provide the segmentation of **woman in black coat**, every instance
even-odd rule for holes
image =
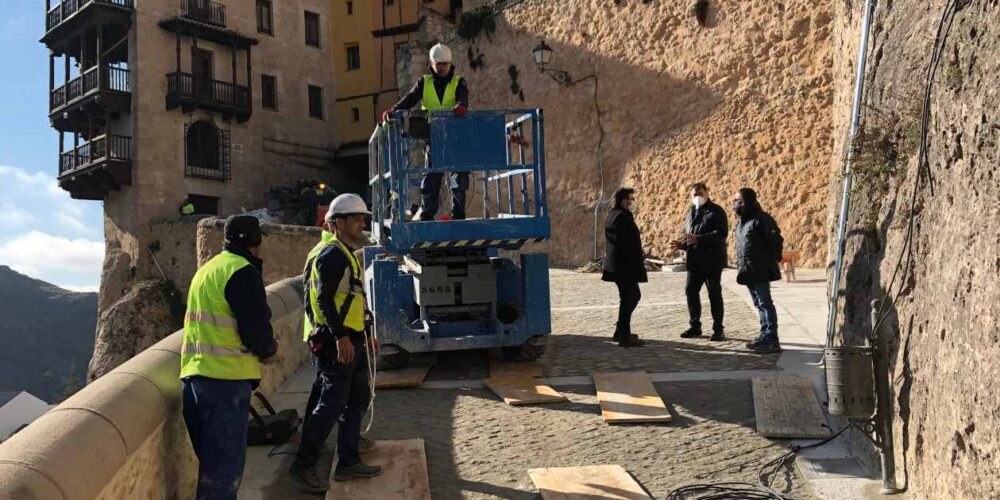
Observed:
[[[639,283],[647,281],[647,277],[642,249],[640,233],[630,209],[634,201],[634,189],[622,188],[615,193],[615,203],[606,220],[606,254],[604,262],[602,280],[617,283],[620,299],[618,320],[613,338],[623,347],[641,346],[645,343],[632,334],[630,325],[632,313],[638,304],[641,297]]]

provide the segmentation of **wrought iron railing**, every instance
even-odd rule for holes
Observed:
[[[226,6],[210,0],[182,0],[183,10],[184,16],[203,22],[222,27],[226,25]]]
[[[101,161],[112,160],[131,161],[131,137],[104,134],[60,154],[59,174],[62,175]]]
[[[187,99],[201,103],[218,105],[245,111],[250,109],[249,94],[249,88],[228,82],[203,78],[196,78],[193,74],[181,72],[168,73],[168,97]]]
[[[132,9],[134,6],[134,0],[64,0],[47,12],[46,21],[46,31],[50,30],[58,25],[78,11],[90,4],[103,4],[110,5]]]
[[[66,84],[53,90],[50,97],[50,112],[55,110],[80,98],[98,90],[127,93],[131,92],[130,83],[130,70],[106,65],[102,67],[96,65],[86,70],[83,74],[71,80]]]

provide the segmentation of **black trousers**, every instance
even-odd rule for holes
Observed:
[[[355,352],[354,360],[347,364],[338,363],[334,357],[317,357],[318,371],[308,403],[303,424],[301,442],[294,465],[299,468],[312,467],[318,460],[320,451],[335,425],[339,423],[337,448],[339,459],[338,468],[350,467],[360,462],[359,445],[362,417],[368,406],[370,396],[368,359],[362,335],[351,335]]]
[[[615,331],[614,340],[621,342],[627,341],[631,335],[631,317],[641,298],[641,294],[638,282],[632,281],[617,281],[616,284],[618,289],[620,300],[618,315],[618,320]]]
[[[437,172],[425,174],[422,179],[420,189],[422,202],[420,220],[427,221],[433,220],[439,210],[440,200],[440,188],[444,173]],[[449,173],[449,184],[452,196],[452,220],[465,220],[466,194],[470,181],[468,172],[462,173]]]
[[[690,326],[697,329],[701,329],[701,317],[702,309],[700,297],[700,292],[703,285],[707,287],[713,322],[713,331],[723,331],[724,307],[721,288],[721,280],[722,268],[705,270],[688,270],[685,290],[690,319]]]

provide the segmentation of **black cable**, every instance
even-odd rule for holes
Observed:
[[[785,496],[773,489],[770,484],[776,474],[782,469],[801,451],[826,445],[836,439],[850,427],[849,425],[842,428],[830,437],[810,444],[793,446],[789,451],[763,464],[757,473],[758,483],[736,482],[698,483],[687,485],[674,489],[664,498],[667,500],[786,500]]]
[[[930,179],[930,167],[927,157],[927,137],[929,129],[930,108],[934,77],[940,62],[946,40],[952,26],[955,14],[959,9],[959,4],[964,7],[964,0],[949,0],[945,7],[938,25],[930,61],[927,72],[923,100],[917,170],[910,199],[909,217],[907,230],[899,257],[876,315],[877,320],[872,329],[872,336],[878,333],[897,303],[905,288],[902,284],[890,302],[889,298],[895,285],[897,276],[905,256],[906,263],[899,283],[905,283],[914,262],[913,253],[913,234],[915,230],[915,211],[917,195],[920,189],[922,175],[925,171]]]

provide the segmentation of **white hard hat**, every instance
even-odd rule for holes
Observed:
[[[452,62],[452,55],[451,50],[448,46],[439,43],[433,46],[430,51],[430,60],[435,63]]]
[[[325,221],[330,222],[339,216],[357,215],[361,214],[370,216],[371,214],[365,203],[357,194],[347,193],[338,196],[331,201],[327,213],[325,217]]]

